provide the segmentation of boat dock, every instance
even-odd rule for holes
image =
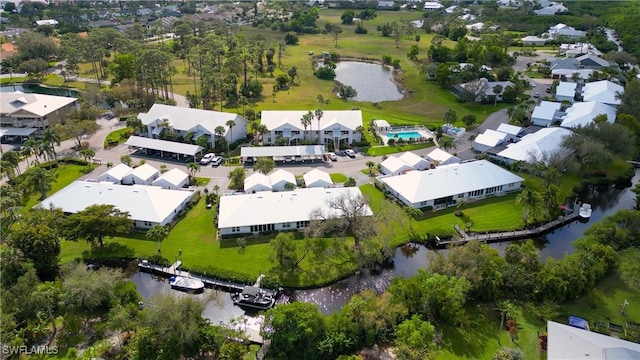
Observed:
[[[459,236],[450,240],[444,240],[436,239],[436,247],[444,248],[450,245],[460,245],[472,240],[487,243],[523,239],[539,236],[551,231],[557,228],[580,219],[579,211],[575,209],[571,213],[559,217],[555,220],[544,224],[532,229],[508,231],[508,232],[489,233],[479,234],[470,234],[466,232],[456,224],[454,224],[454,228],[459,235]]]
[[[177,261],[169,267],[166,267],[149,263],[145,260],[138,262],[138,268],[142,271],[159,275],[164,277],[179,276],[198,279],[204,283],[206,287],[224,290],[230,292],[242,292],[247,285],[224,280],[212,279],[207,277],[190,274],[188,271],[180,270],[182,263],[181,261]],[[278,291],[271,289],[263,289],[261,290],[273,296],[277,295]],[[254,285],[259,287],[264,275],[260,275]]]

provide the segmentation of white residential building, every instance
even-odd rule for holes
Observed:
[[[505,142],[508,134],[490,129],[486,129],[482,134],[477,135],[472,144],[473,149],[478,152],[484,152],[488,150]]]
[[[565,38],[570,39],[579,39],[586,36],[586,32],[584,31],[578,30],[565,24],[560,23],[556,25],[549,28],[548,32],[549,36],[553,39]]]
[[[302,229],[308,226],[315,218],[313,214],[320,211],[333,217],[339,217],[344,215],[339,211],[330,207],[329,202],[344,197],[353,199],[363,195],[358,187],[348,187],[346,188],[315,188],[301,189],[285,192],[261,192],[253,194],[229,194],[221,196],[220,200],[218,220],[218,232],[221,236],[237,234],[245,234],[272,231],[282,231]],[[360,215],[365,216],[374,215],[368,205],[361,209]]]
[[[46,26],[54,27],[58,25],[59,23],[57,20],[53,19],[47,19],[45,20],[39,20],[35,21],[35,23],[37,27]]]
[[[454,164],[461,163],[461,159],[439,148],[437,148],[426,155],[426,160],[430,161],[434,166]]]
[[[409,151],[402,154],[398,158],[406,163],[414,169],[420,171],[428,169],[430,165],[429,161],[418,155],[414,153]]]
[[[562,104],[558,102],[541,101],[534,109],[531,117],[531,121],[533,125],[546,127],[554,123],[555,121],[559,121],[561,116],[560,111]]]
[[[53,207],[62,209],[64,213],[71,214],[79,212],[92,205],[101,204],[112,205],[121,211],[128,212],[131,220],[135,222],[135,227],[148,229],[156,225],[168,225],[188,203],[195,192],[182,190],[169,190],[154,186],[139,185],[129,186],[103,182],[76,181],[51,196],[40,203],[40,207],[47,208]]]
[[[560,55],[564,55],[568,57],[576,57],[587,54],[591,54],[600,57],[604,54],[600,51],[593,45],[589,43],[584,43],[578,42],[580,43],[563,43],[560,45],[559,52]]]
[[[272,191],[271,183],[268,176],[259,172],[257,172],[245,178],[244,183],[244,191],[247,193],[252,193],[264,191]]]
[[[194,140],[202,136],[206,138],[213,148],[215,144],[215,129],[219,126],[223,127],[225,131],[223,135],[229,143],[245,138],[247,133],[247,125],[248,121],[239,115],[231,113],[180,107],[161,104],[154,104],[147,113],[142,113],[138,114],[138,118],[147,129],[147,136],[153,138],[160,138],[163,131],[173,132],[179,136],[183,137],[189,133],[194,133]],[[233,121],[235,124],[231,129],[227,124],[228,121]]]
[[[534,133],[525,135],[518,143],[507,144],[507,148],[498,153],[495,157],[500,160],[510,163],[521,161],[524,162],[548,162],[549,159],[556,156],[563,156],[562,142],[565,138],[573,133],[569,130],[558,127],[546,127]]]
[[[373,125],[375,129],[377,132],[382,133],[389,131],[391,129],[391,125],[385,120],[374,120],[373,123]]]
[[[640,344],[624,340],[611,336],[550,321],[547,321],[547,359],[579,359],[602,360],[635,360],[640,359]]]
[[[558,101],[568,101],[571,103],[573,103],[576,95],[577,83],[571,82],[561,82],[556,86],[555,93],[555,99]]]
[[[60,123],[65,120],[68,112],[77,108],[77,98],[38,94],[33,93],[27,94],[17,91],[15,92],[3,92],[0,98],[0,126],[10,128],[35,128],[42,132],[47,128],[55,124]]]
[[[269,132],[263,136],[263,141],[265,145],[273,145],[278,137],[282,137],[287,139],[287,145],[296,145],[301,143],[305,139],[316,139],[320,138],[320,143],[325,145],[333,143],[336,149],[337,141],[349,147],[353,142],[361,141],[362,137],[361,131],[362,127],[362,112],[359,110],[325,110],[318,124],[318,119],[313,118],[306,130],[302,124],[302,117],[309,111],[283,111],[263,110],[261,117],[261,123],[266,126]]]
[[[518,138],[521,133],[523,132],[523,128],[518,126],[512,125],[505,123],[501,123],[496,130],[499,132],[505,133],[507,136],[505,140],[506,141],[511,142],[515,142],[519,140]]]
[[[486,101],[493,98],[494,96],[497,97],[497,101],[502,101],[504,92],[509,87],[514,87],[515,85],[509,81],[502,81],[490,82],[486,77],[466,83],[455,85],[452,90],[456,96],[463,97],[465,92],[469,92],[476,96],[475,101],[477,102]],[[500,92],[495,93],[496,86],[500,86]]]
[[[177,190],[188,186],[189,182],[189,175],[185,172],[179,169],[175,168],[163,173],[155,180],[152,183],[153,186],[158,186],[165,189]]]
[[[545,44],[549,40],[546,38],[544,38],[536,36],[527,36],[523,38],[522,37],[523,45],[527,46],[532,45],[538,45],[540,46]]]
[[[603,103],[609,105],[620,105],[621,101],[617,96],[624,94],[624,88],[621,86],[607,80],[600,81],[592,82],[585,84],[582,90],[582,97],[585,102],[593,101]]]
[[[273,192],[274,191],[283,191],[287,190],[287,184],[291,184],[295,187],[297,184],[297,182],[294,174],[288,171],[282,169],[278,169],[268,175]]]
[[[435,209],[455,205],[458,199],[481,199],[489,196],[500,195],[520,189],[523,179],[486,160],[480,160],[472,162],[440,166],[434,169],[419,172],[415,171],[400,175],[387,177],[382,176],[377,179],[384,184],[385,189],[395,196],[406,205],[415,208],[424,208],[431,207]]]
[[[467,30],[471,31],[472,32],[477,32],[481,31],[484,27],[484,23],[482,22],[479,22],[467,25],[466,26]]]
[[[534,13],[539,16],[550,16],[554,15],[559,12],[564,12],[568,11],[568,8],[563,5],[562,3],[550,2],[545,2],[546,7],[545,5],[541,9],[535,10],[534,9]]]
[[[157,169],[150,165],[145,163],[133,169],[122,178],[122,184],[131,185],[137,184],[140,185],[150,185],[159,177],[159,173]]]
[[[562,118],[561,126],[567,128],[572,128],[582,126],[586,126],[592,123],[594,118],[603,114],[607,116],[607,122],[614,123],[616,116],[616,111],[615,107],[598,102],[589,101],[591,102],[577,102],[567,109],[564,116]]]
[[[313,169],[303,175],[306,188],[323,187],[333,187],[333,182],[329,174],[321,170],[317,169]]]
[[[439,2],[433,1],[426,1],[424,4],[424,5],[423,9],[427,11],[435,11],[441,9],[445,7]]]
[[[397,175],[414,170],[411,166],[402,160],[394,156],[390,156],[381,163],[381,172],[386,175]]]
[[[101,182],[110,182],[116,184],[121,184],[125,176],[133,170],[132,168],[125,164],[121,163],[109,169],[97,177],[97,180]]]

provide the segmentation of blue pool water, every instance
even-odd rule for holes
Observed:
[[[413,131],[409,131],[411,132],[391,132],[387,133],[387,137],[390,138],[410,139],[411,138],[417,139],[422,137],[422,136],[419,132]]]

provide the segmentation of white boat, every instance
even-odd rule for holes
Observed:
[[[200,279],[181,276],[172,276],[169,280],[170,285],[172,289],[184,291],[201,291],[204,289],[205,285]]]
[[[587,203],[583,203],[579,209],[579,217],[587,219],[591,217],[592,211],[591,205]]]

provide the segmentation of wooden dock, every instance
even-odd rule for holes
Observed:
[[[142,271],[159,275],[164,277],[179,276],[194,278],[201,280],[207,287],[224,290],[230,292],[242,292],[244,288],[249,285],[205,277],[191,274],[187,271],[180,270],[182,263],[180,260],[168,267],[152,264],[144,260],[138,263],[138,268]],[[265,292],[273,296],[277,296],[278,290],[268,289],[261,289]],[[259,287],[264,275],[260,275],[256,281],[255,286]]]
[[[456,224],[454,224],[454,228],[459,235],[459,237],[449,240],[444,240],[436,239],[436,247],[444,248],[450,245],[456,245],[463,244],[469,241],[474,240],[487,243],[523,239],[539,236],[544,234],[564,225],[575,221],[579,219],[579,212],[576,208],[572,213],[562,216],[555,220],[532,229],[510,231],[506,232],[475,234],[476,233],[468,234]]]

